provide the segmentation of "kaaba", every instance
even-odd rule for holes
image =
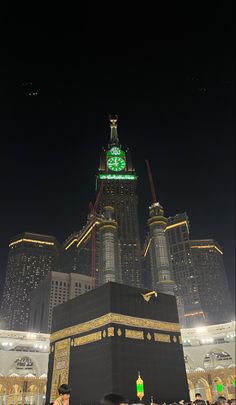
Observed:
[[[141,402],[149,405],[152,401],[156,403],[163,401],[169,403],[183,399],[189,402],[189,396],[176,302],[175,297],[164,294],[150,294],[142,289],[110,282],[100,287],[56,307],[53,312],[53,318],[49,362],[47,390],[47,404],[52,403],[57,396],[57,387],[64,383],[71,387],[71,405],[99,404],[101,399],[105,394],[113,392],[121,394],[134,403],[140,402],[137,396],[137,388],[136,381],[139,375],[143,382],[144,397]]]

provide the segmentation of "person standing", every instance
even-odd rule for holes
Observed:
[[[196,405],[206,405],[206,403],[203,399],[201,394],[200,393],[196,393],[195,396],[195,401],[193,403]]]
[[[58,389],[59,397],[54,401],[53,405],[69,405],[69,402],[71,390],[68,386],[67,384],[62,384]]]

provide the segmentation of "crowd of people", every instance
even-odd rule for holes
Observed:
[[[150,402],[150,405],[236,405],[236,399],[227,400],[224,396],[218,396],[217,401],[212,404],[208,401],[204,401],[200,393],[195,393],[195,401],[186,402],[183,400],[178,401],[171,404],[167,404],[166,402],[161,402],[161,404],[157,404],[153,402]],[[130,403],[128,399],[119,394],[111,393],[104,396],[101,401],[101,405],[129,405]],[[70,405],[70,399],[71,389],[66,384],[62,384],[58,390],[58,397],[51,405]],[[140,401],[138,405],[143,405]],[[136,405],[135,403],[131,405]]]

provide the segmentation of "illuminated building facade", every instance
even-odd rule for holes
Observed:
[[[233,311],[231,298],[223,260],[223,253],[222,249],[216,241],[212,239],[207,239],[203,240],[190,240],[191,253],[194,266],[197,272],[197,276],[198,288],[201,304],[203,310],[208,324],[214,324],[229,321],[233,319]]]
[[[94,216],[91,211],[88,217],[87,223],[80,232],[72,234],[65,242],[63,245],[63,250],[62,267],[63,271],[67,273],[71,272],[88,276],[93,276],[93,287],[103,284],[110,281],[122,282],[120,248],[120,242],[118,238],[118,226],[117,222],[114,218],[114,208],[111,206],[105,206],[103,210],[102,214]],[[94,252],[94,261],[95,273],[93,274],[92,266],[93,262],[92,251]]]
[[[92,246],[91,245],[91,225],[89,220],[88,222],[81,232],[77,232],[72,234],[63,244],[62,259],[62,271],[68,273],[72,273],[83,274],[89,276],[91,275]],[[84,233],[84,229],[89,230],[88,234],[85,239],[83,239],[81,243],[79,243],[86,231]]]
[[[49,339],[50,335],[45,334],[22,332],[18,331],[0,330],[0,363],[1,367],[0,372],[0,405],[11,404],[34,404],[41,405],[45,404],[49,348],[50,343]]]
[[[235,331],[235,322],[230,322],[221,324],[193,328],[183,329],[181,331],[184,354],[190,395],[191,400],[194,401],[196,392],[201,393],[203,399],[213,403],[217,400],[218,396],[222,395],[229,399],[235,398],[236,381],[235,374],[235,340],[236,336]]]
[[[142,254],[140,247],[139,230],[139,224],[137,212],[137,196],[136,192],[137,176],[133,167],[129,150],[124,151],[120,146],[117,130],[117,119],[110,119],[110,141],[107,149],[102,150],[99,169],[97,176],[97,198],[95,203],[96,207],[92,207],[86,224],[81,231],[70,236],[63,245],[63,260],[62,271],[69,273],[74,272],[95,278],[95,287],[110,280],[136,286],[143,285],[147,288],[154,288],[162,292],[173,294],[174,289],[177,300],[181,324],[186,327],[230,319],[223,317],[223,309],[218,316],[210,316],[210,307],[214,307],[205,288],[209,289],[212,284],[211,295],[215,295],[215,291],[220,287],[220,274],[224,273],[223,269],[222,255],[209,256],[209,251],[204,250],[205,256],[192,246],[189,233],[189,222],[186,213],[176,215],[165,219],[162,206],[154,199],[149,211],[148,227],[149,231]],[[104,223],[105,207],[110,207],[114,214],[109,213],[111,224]],[[222,285],[227,286],[227,281],[225,275],[221,275]],[[227,287],[225,295],[229,296]],[[227,302],[226,307],[228,312],[229,305]],[[207,267],[209,271],[202,270]]]
[[[110,206],[114,208],[114,218],[117,223],[117,234],[120,246],[121,268],[121,278],[123,283],[132,286],[142,286],[141,273],[141,253],[139,231],[139,225],[137,209],[138,201],[136,192],[137,182],[137,176],[133,167],[129,150],[124,151],[120,146],[117,130],[117,119],[110,119],[110,129],[111,127],[110,141],[108,148],[103,150],[101,154],[99,170],[97,176],[97,190],[99,197],[97,212],[99,216],[103,211],[105,206]]]
[[[96,201],[88,217],[87,223],[80,232],[75,233],[68,238],[63,245],[63,261],[62,268],[64,272],[74,272],[91,276],[96,280],[94,286],[103,284],[108,281],[115,281],[134,286],[142,286],[141,261],[141,253],[139,233],[139,225],[137,209],[138,200],[136,192],[137,182],[137,176],[133,167],[129,150],[124,151],[119,142],[117,131],[117,119],[110,119],[110,141],[107,149],[102,150],[96,184]]]
[[[189,327],[197,325],[205,324],[205,316],[202,307],[199,293],[198,276],[197,272],[193,264],[193,261],[191,253],[191,244],[189,236],[189,221],[186,213],[178,214],[173,217],[168,217],[168,224],[166,228],[166,232],[169,243],[171,257],[174,277],[177,286],[178,292],[182,298],[184,306],[184,322],[183,326]]]
[[[28,233],[24,233],[12,239],[9,245],[9,252],[6,277],[1,308],[1,316],[4,328],[8,329],[23,330],[27,330],[29,317],[31,293],[47,275],[50,271],[57,270],[59,255],[59,245],[54,237],[50,236]]]
[[[173,294],[174,289],[177,300],[181,325],[187,327],[208,323],[208,324],[230,320],[232,316],[229,290],[224,268],[222,250],[214,240],[191,241],[189,234],[189,222],[186,213],[176,215],[168,218],[164,218],[163,207],[155,200],[149,209],[148,223],[149,231],[142,256],[140,245],[137,206],[138,202],[136,190],[137,184],[137,176],[132,163],[129,149],[125,150],[120,146],[117,130],[117,119],[110,119],[110,139],[108,147],[102,151],[99,168],[96,178],[96,203],[90,209],[86,224],[79,232],[73,233],[64,243],[59,263],[59,246],[54,238],[43,235],[25,233],[13,239],[10,246],[6,280],[1,310],[3,327],[23,330],[28,328],[30,293],[50,271],[61,271],[68,274],[74,273],[93,278],[93,288],[110,280],[130,285],[156,289],[161,292]]]
[[[169,218],[166,230],[169,242],[172,263],[174,275],[174,279],[177,285],[178,291],[183,300],[184,306],[184,321],[182,325],[188,327],[207,324],[214,324],[231,321],[233,317],[232,303],[223,261],[223,253],[222,249],[214,239],[196,240],[190,240],[189,233],[189,221],[185,212]]]
[[[60,272],[56,272],[52,271],[48,275],[32,293],[31,305],[28,330],[43,333],[50,333],[51,329],[53,308],[56,306],[65,302],[91,290],[92,288],[92,278],[85,275],[73,273],[68,274]]]
[[[92,263],[93,259],[92,254],[93,246],[93,240],[94,238],[95,246],[94,251],[95,271],[93,284],[93,288],[98,285],[98,269],[99,263],[100,245],[100,241],[98,235],[97,230],[100,220],[97,216],[94,218],[92,214],[89,214],[86,225],[78,232],[73,233],[63,244],[62,255],[62,271],[66,273],[75,273],[86,276],[91,277],[92,275]]]

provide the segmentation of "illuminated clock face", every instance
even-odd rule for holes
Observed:
[[[118,172],[119,171],[121,171],[125,169],[125,160],[120,157],[112,157],[107,160],[107,165],[110,170]]]

